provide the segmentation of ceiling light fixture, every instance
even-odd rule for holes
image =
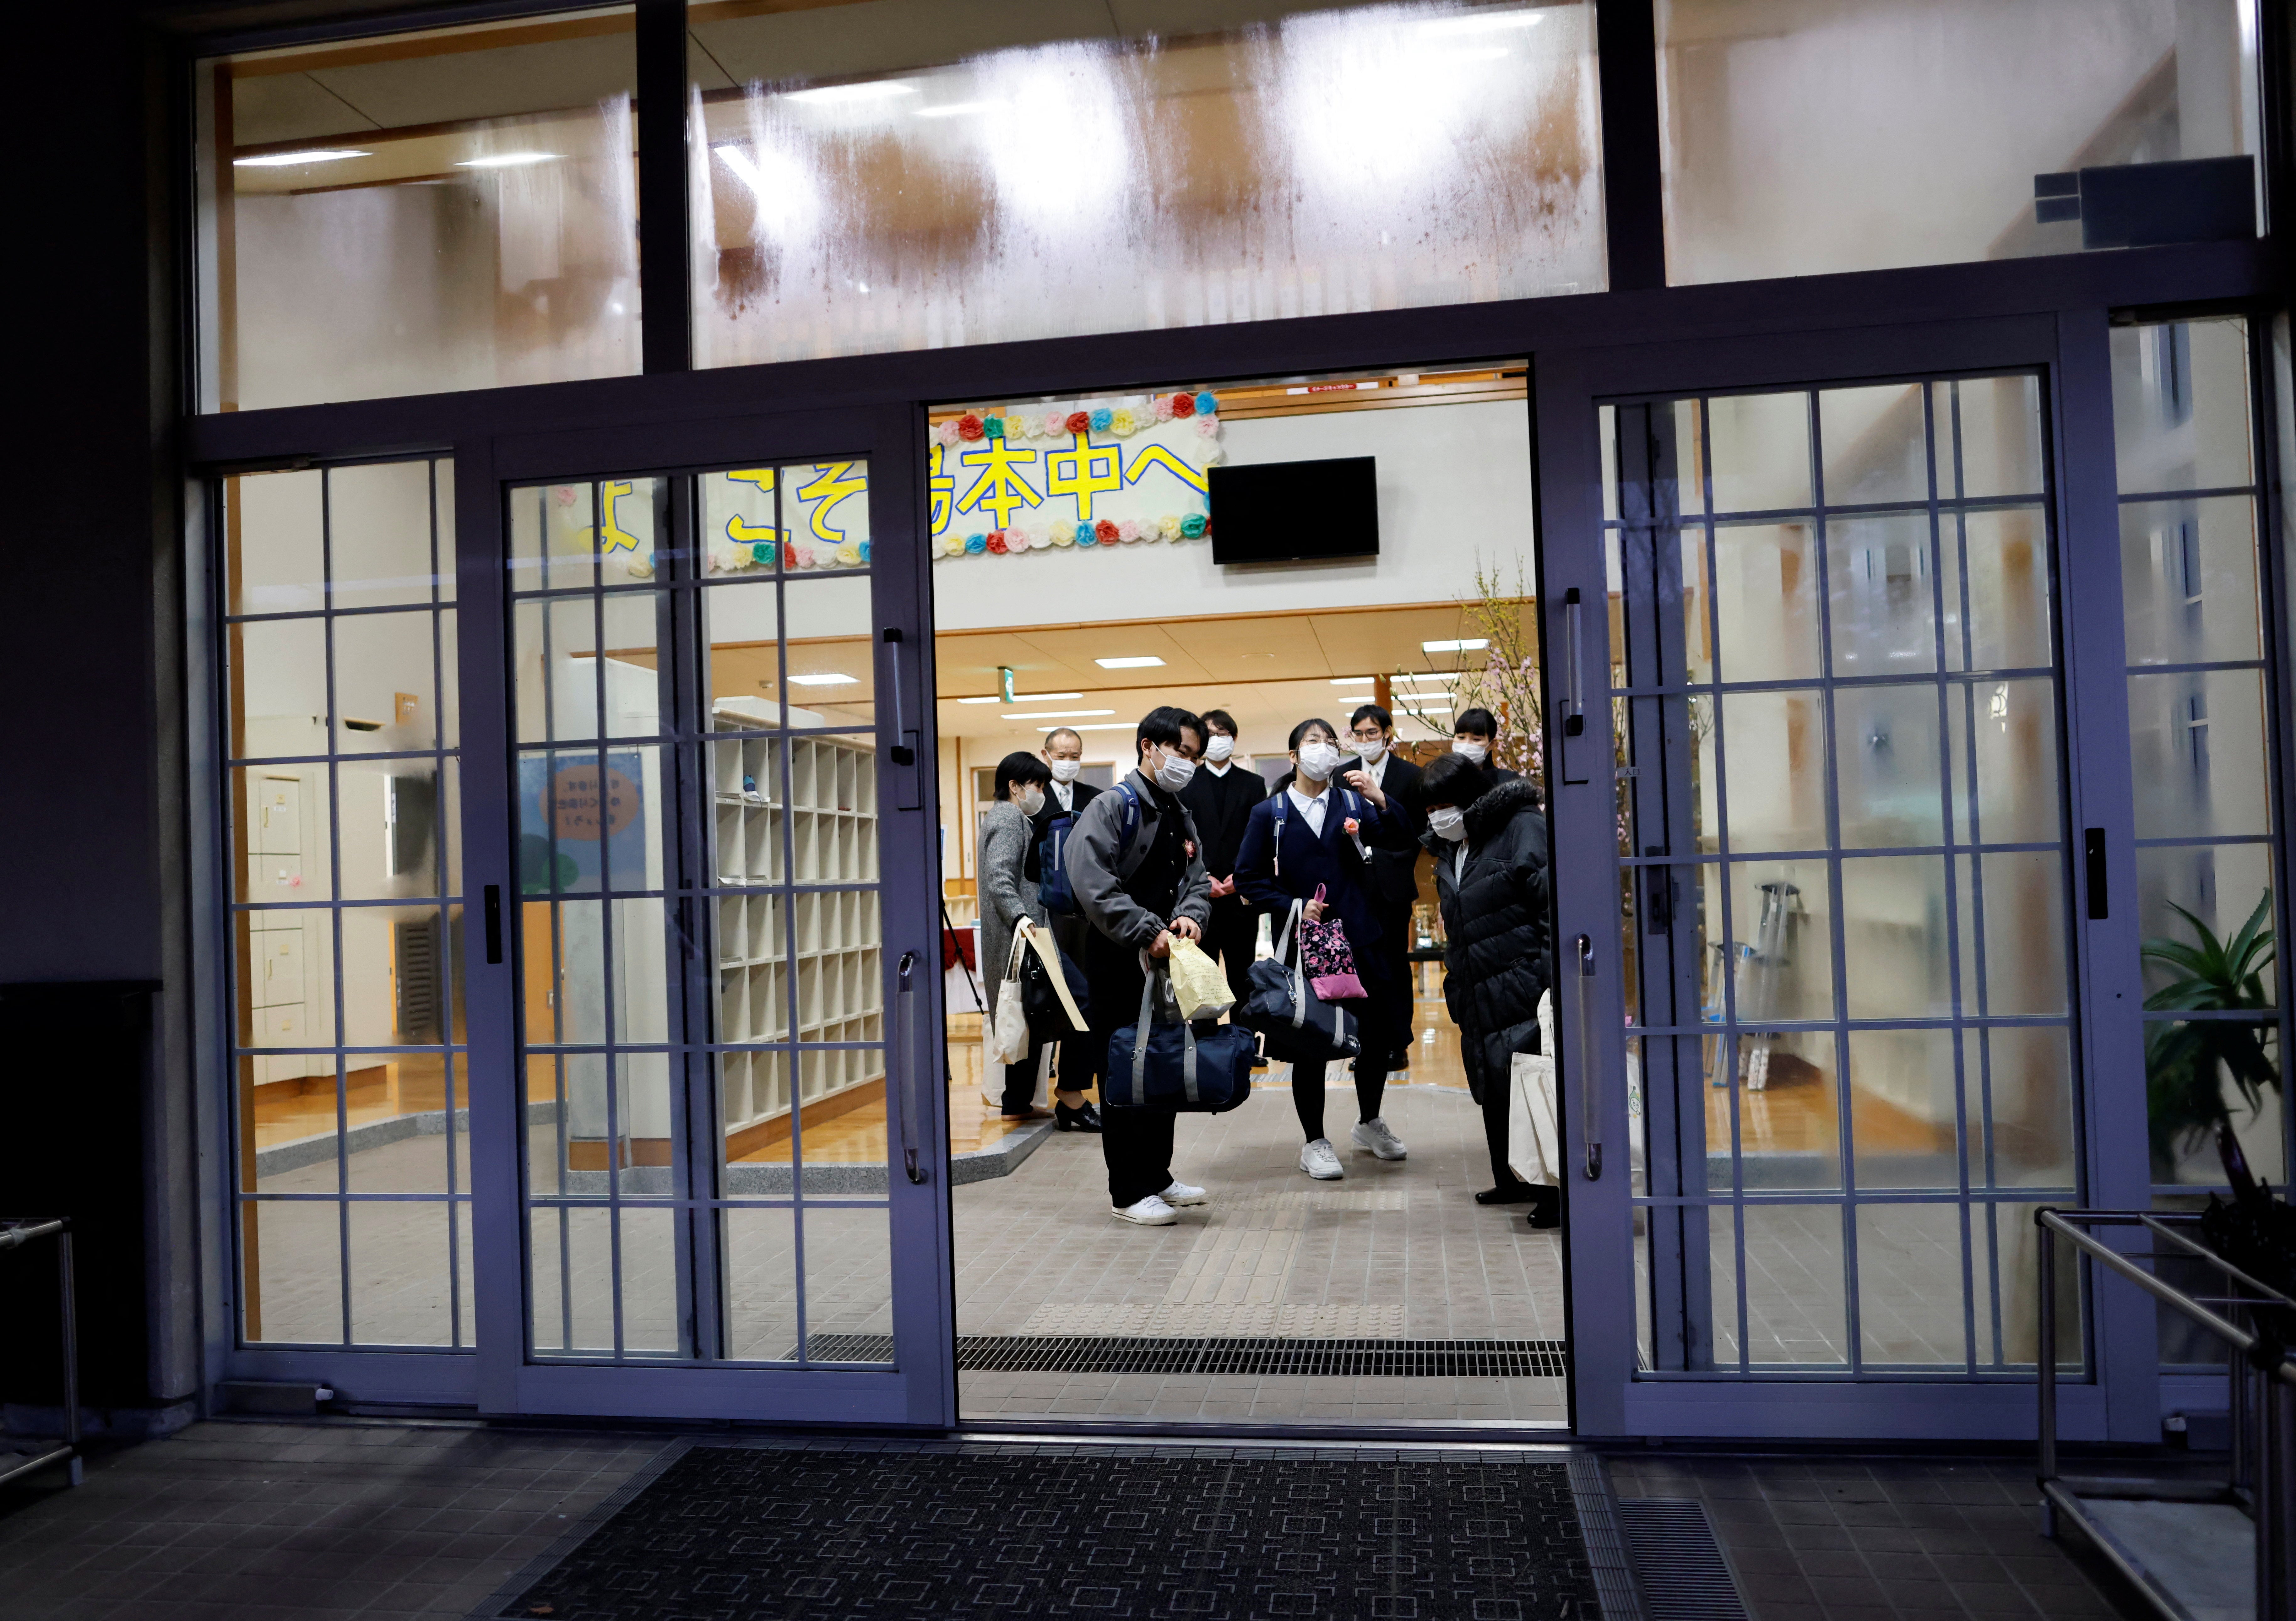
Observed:
[[[272,168],[329,162],[373,155],[367,151],[341,149],[315,149],[292,152],[267,154],[234,160],[234,167]]]
[[[1095,717],[1109,716],[1116,712],[1111,708],[1099,708],[1061,711],[1040,711],[1004,714],[1001,718],[1007,720],[1055,719],[1072,717]]]
[[[1417,684],[1456,682],[1462,678],[1460,673],[1406,674],[1397,676],[1392,679]]]
[[[988,113],[997,110],[998,103],[988,101],[974,101],[943,104],[916,109],[914,116],[924,118],[941,118],[964,116]]]
[[[1330,684],[1336,686],[1365,685],[1375,684],[1376,678],[1373,676],[1355,676],[1331,679]]]
[[[1014,694],[1009,699],[994,695],[961,698],[956,702],[968,705],[982,705],[1006,702],[1054,701],[1077,700],[1085,696],[1081,692],[1068,692],[1035,694]]]
[[[554,160],[560,155],[547,152],[526,151],[496,154],[457,162],[454,167],[484,169],[525,167]]]
[[[901,80],[877,80],[853,84],[825,86],[788,93],[787,97],[790,101],[830,103],[864,102],[891,99],[917,94],[915,86]]]
[[[1429,653],[1473,651],[1486,650],[1489,644],[1487,639],[1425,640],[1422,644],[1423,651]]]
[[[1038,731],[1049,733],[1055,731],[1068,731],[1085,733],[1111,730],[1128,731],[1136,729],[1136,723],[1105,723],[1079,726],[1048,726],[1037,727]]]
[[[1136,657],[1103,658],[1096,659],[1095,663],[1103,668],[1136,668],[1162,667],[1166,661],[1157,656],[1137,656]]]
[[[858,684],[858,678],[837,672],[793,675],[787,677],[791,684],[811,686],[824,686],[851,684]]]

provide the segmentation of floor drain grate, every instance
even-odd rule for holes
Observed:
[[[1649,1621],[1748,1621],[1747,1613],[1702,1503],[1690,1500],[1660,1499],[1621,1500],[1616,1503],[1616,1519],[1628,1546]]]
[[[1568,1375],[1567,1350],[1561,1340],[1471,1340],[1250,1337],[970,1336],[958,1340],[958,1366],[967,1371],[1044,1371],[1127,1374],[1215,1374],[1295,1377],[1562,1378]],[[819,1335],[808,1339],[808,1361],[885,1363],[893,1355],[890,1337]]]

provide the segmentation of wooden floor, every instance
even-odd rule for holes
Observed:
[[[1777,1075],[1771,1085],[1762,1093],[1736,1091],[1739,1141],[1746,1152],[1826,1151],[1839,1145],[1836,1090],[1816,1073]],[[343,1112],[352,1126],[446,1107],[444,1058],[418,1052],[349,1073]],[[963,1154],[988,1147],[1018,1127],[982,1101],[980,1019],[972,1013],[950,1019],[947,1044],[951,1152]],[[258,1148],[332,1133],[338,1124],[334,1088],[326,1079],[269,1084],[254,1089],[254,1145]],[[884,1101],[879,1097],[804,1128],[805,1158],[821,1163],[882,1163],[887,1156]],[[1417,1003],[1412,1068],[1390,1084],[1464,1089],[1456,1032],[1438,997],[1423,995]],[[1951,1125],[1939,1129],[1860,1093],[1856,1124],[1861,1150],[1951,1150]],[[1733,1092],[1717,1088],[1707,1094],[1710,1142],[1729,1142]],[[789,1160],[786,1139],[742,1157],[744,1164]]]

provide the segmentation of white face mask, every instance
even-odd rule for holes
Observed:
[[[1078,778],[1082,766],[1081,761],[1074,759],[1053,759],[1048,762],[1050,771],[1054,782],[1064,784],[1072,783]]]
[[[1041,812],[1045,804],[1046,796],[1042,789],[1032,786],[1025,790],[1022,797],[1019,802],[1019,806],[1025,815],[1032,819]]]
[[[1354,741],[1354,750],[1366,765],[1376,765],[1387,751],[1387,744],[1384,739],[1367,741],[1358,739]]]
[[[1449,840],[1457,841],[1464,839],[1464,813],[1457,808],[1442,807],[1429,811],[1428,821],[1431,829],[1440,837]]]
[[[1457,739],[1454,741],[1453,750],[1478,765],[1484,764],[1488,755],[1488,746],[1484,742]]]
[[[1215,764],[1224,764],[1232,757],[1234,746],[1234,740],[1229,736],[1215,734],[1208,742],[1205,749],[1205,758]]]
[[[1327,781],[1337,768],[1340,756],[1336,746],[1318,741],[1304,744],[1296,753],[1299,774],[1308,780],[1319,782]]]
[[[1168,791],[1177,792],[1187,786],[1195,773],[1195,763],[1175,751],[1166,750],[1155,769],[1152,776],[1157,784]]]

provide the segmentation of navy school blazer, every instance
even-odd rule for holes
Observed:
[[[1403,942],[1386,940],[1377,919],[1370,867],[1343,828],[1350,814],[1358,821],[1360,837],[1366,849],[1395,849],[1413,841],[1407,819],[1385,813],[1336,782],[1325,791],[1332,799],[1319,839],[1283,789],[1251,808],[1238,854],[1235,874],[1239,892],[1260,909],[1273,914],[1272,929],[1280,936],[1294,899],[1312,899],[1319,884],[1325,888],[1326,917],[1341,921],[1360,965],[1390,979],[1401,973]],[[1275,845],[1279,812],[1283,823],[1280,852]]]

